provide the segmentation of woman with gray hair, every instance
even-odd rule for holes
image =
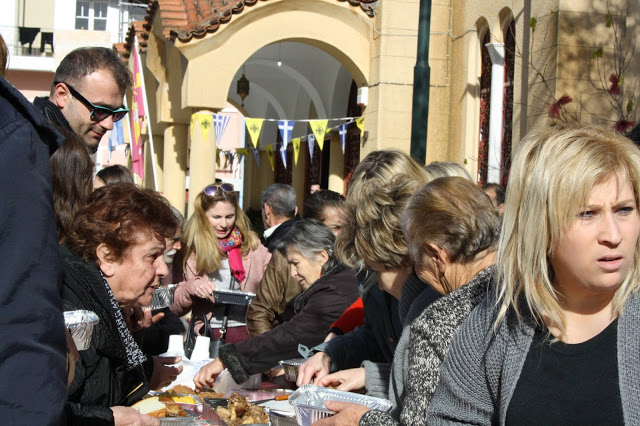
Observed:
[[[294,223],[288,234],[279,241],[276,249],[285,255],[291,268],[291,274],[300,283],[304,290],[293,302],[290,310],[283,315],[289,320],[263,334],[255,336],[241,343],[223,345],[219,352],[220,356],[202,368],[193,380],[198,388],[214,385],[217,376],[227,367],[236,383],[241,383],[247,380],[249,375],[262,372],[276,365],[279,360],[298,357],[298,343],[312,347],[322,342],[330,325],[343,313],[358,296],[355,272],[351,269],[347,268],[335,257],[334,250],[335,237],[331,230],[316,219],[305,219]]]

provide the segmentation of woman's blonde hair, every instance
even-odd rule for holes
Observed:
[[[538,322],[555,326],[564,334],[565,323],[557,291],[553,286],[553,272],[550,258],[567,229],[573,224],[581,210],[587,203],[594,186],[605,182],[612,176],[617,178],[620,185],[631,184],[637,205],[639,205],[640,181],[640,152],[632,142],[622,136],[601,128],[590,126],[556,128],[530,134],[521,142],[514,157],[511,169],[498,252],[497,270],[498,280],[498,316],[495,324],[496,328],[512,308],[520,319],[526,308]],[[633,263],[628,274],[614,296],[613,307],[614,313],[619,314],[629,294],[640,286],[640,258],[639,241],[636,247]]]
[[[182,267],[186,269],[186,262],[192,253],[196,253],[196,273],[200,274],[204,272],[210,273],[220,269],[221,250],[213,228],[207,219],[206,212],[218,202],[230,202],[235,209],[236,217],[235,225],[243,236],[241,248],[242,253],[245,257],[251,250],[255,250],[260,244],[259,236],[252,231],[249,219],[239,206],[237,195],[234,191],[228,192],[218,189],[212,196],[207,195],[203,192],[199,193],[194,203],[194,213],[187,222],[181,239],[185,249],[185,254]]]
[[[481,252],[494,252],[497,246],[500,228],[500,217],[488,196],[475,184],[463,177],[454,176],[435,179],[423,187],[412,196],[402,216],[402,229],[411,258],[416,265],[423,261],[425,243],[431,243],[446,250],[452,262],[467,264],[476,260]],[[444,288],[449,292],[454,288]]]
[[[336,254],[342,263],[364,269],[364,260],[382,263],[386,269],[398,269],[411,263],[400,225],[400,217],[411,195],[428,181],[427,175],[423,167],[406,154],[395,150],[382,150],[373,152],[366,156],[357,167],[350,182],[344,209],[346,222],[336,241]]]
[[[431,181],[436,179],[442,177],[458,176],[466,179],[472,181],[471,177],[467,170],[461,165],[457,163],[453,162],[446,162],[434,161],[425,167],[429,180]]]

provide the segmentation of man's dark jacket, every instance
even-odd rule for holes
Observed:
[[[73,131],[69,123],[62,113],[58,106],[49,101],[48,97],[36,97],[34,100],[34,105],[40,112],[43,115],[53,124],[59,128],[65,129],[71,132]]]
[[[0,268],[2,275],[0,286],[0,416],[3,424],[32,424],[45,425],[62,423],[66,396],[66,354],[65,331],[60,293],[61,272],[57,241],[49,160],[50,155],[63,143],[63,138],[22,94],[0,76]]]
[[[300,219],[295,217],[280,224],[269,237],[265,239],[265,246],[272,254],[276,246],[278,241],[284,237],[295,222]]]

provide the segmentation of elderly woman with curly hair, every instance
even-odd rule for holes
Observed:
[[[455,338],[441,370],[440,382],[428,410],[428,424],[640,424],[640,363],[638,359],[640,344],[640,239],[640,151],[626,138],[595,126],[585,126],[549,130],[528,135],[519,146],[512,164],[498,252],[496,288],[470,315]]]
[[[160,358],[149,359],[140,349],[130,333],[127,323],[127,312],[137,305],[148,305],[151,301],[152,293],[168,270],[163,258],[166,239],[174,235],[177,224],[168,202],[154,191],[138,189],[135,185],[120,183],[98,189],[90,196],[88,204],[80,209],[68,233],[66,244],[61,247],[64,275],[63,298],[65,310],[87,310],[95,312],[99,318],[89,348],[80,352],[80,357],[75,366],[75,374],[68,392],[67,415],[68,424],[155,424],[154,420],[126,406],[135,402],[151,389],[156,389],[169,383],[178,375],[182,368],[165,367],[166,359]]]

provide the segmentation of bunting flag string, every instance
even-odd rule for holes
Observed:
[[[259,137],[264,119],[260,118],[245,118],[246,127],[250,135],[254,148],[257,148],[258,146]]]
[[[325,138],[328,120],[315,120],[310,122],[310,126],[321,151],[323,150],[324,138]]]
[[[339,135],[343,156],[345,152],[347,131],[349,124],[355,123],[362,133],[364,129],[364,117],[347,117],[335,119],[317,120],[282,120],[242,117],[243,121],[242,128],[246,128],[251,138],[253,147],[237,148],[231,151],[216,149],[216,163],[220,168],[220,153],[224,158],[224,168],[233,167],[236,160],[241,161],[247,156],[252,155],[258,167],[261,168],[259,149],[264,148],[267,154],[272,170],[275,170],[275,152],[278,151],[284,167],[287,168],[287,151],[289,141],[293,146],[294,162],[297,166],[302,142],[307,141],[310,159],[312,160],[316,141],[323,151],[324,140],[327,134],[335,130]],[[205,143],[210,126],[214,126],[218,143],[222,137],[229,122],[230,116],[225,116],[221,114],[203,113],[196,113],[191,116],[190,131],[193,140],[193,129],[197,122],[200,126]],[[282,144],[275,142],[258,148],[258,143],[262,127],[265,121],[277,122],[279,131],[282,138]],[[292,132],[296,121],[308,122],[312,131],[309,135],[292,138]],[[328,127],[329,121],[349,120],[339,125],[334,127]],[[243,144],[245,139],[245,132],[240,132]]]
[[[294,126],[294,122],[289,120],[278,120],[278,126],[282,139],[282,141],[285,151],[288,143],[291,138],[292,131]]]
[[[313,159],[313,154],[314,150],[315,138],[314,134],[309,134],[307,137],[308,146],[310,158],[311,162]]]
[[[281,160],[285,169],[287,168],[287,151],[285,145],[281,146],[279,150],[281,158]]]
[[[211,125],[213,121],[213,115],[204,113],[200,113],[195,115],[199,116],[198,117],[198,121],[199,121],[204,143],[206,144],[208,139],[208,134],[211,127]]]
[[[345,147],[347,130],[347,124],[344,124],[339,127],[339,133],[342,151],[342,152],[344,156],[345,151]]]
[[[253,155],[255,161],[258,167],[258,169],[261,169],[261,163],[258,149],[252,147],[250,149]]]
[[[266,153],[273,172],[275,170],[274,165],[274,160],[273,145],[267,145],[265,148]]]
[[[294,153],[294,163],[296,166],[298,162],[298,158],[300,150],[301,138],[294,138],[292,142]]]
[[[216,136],[216,141],[218,148],[220,145],[220,143],[227,126],[230,120],[231,116],[227,115],[217,114],[213,114],[213,119]]]

